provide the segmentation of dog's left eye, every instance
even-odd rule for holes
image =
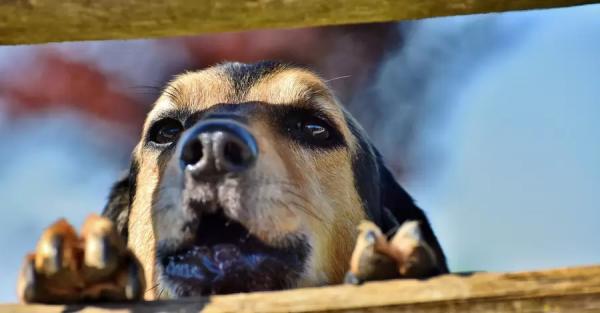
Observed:
[[[149,139],[152,142],[159,144],[166,144],[174,142],[178,138],[180,134],[183,130],[183,127],[179,121],[172,119],[167,118],[159,121],[152,126]]]
[[[286,131],[289,137],[296,142],[308,148],[326,149],[342,147],[345,143],[341,134],[333,125],[330,119],[322,113],[309,110],[296,108],[290,112],[285,116],[284,123]]]
[[[310,121],[308,122],[298,122],[297,127],[302,131],[304,135],[309,136],[317,140],[321,140],[323,141],[329,139],[330,135],[329,130],[324,126],[316,122]]]
[[[330,145],[332,138],[332,131],[326,122],[320,120],[319,118],[312,118],[297,119],[288,130],[291,136],[300,142],[310,146],[325,147]]]

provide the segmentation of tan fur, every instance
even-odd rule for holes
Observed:
[[[148,131],[152,121],[163,112],[178,109],[193,113],[221,103],[238,103],[257,101],[275,105],[317,106],[332,117],[333,121],[344,137],[350,148],[319,152],[300,148],[279,137],[265,120],[251,120],[249,127],[256,137],[261,156],[249,176],[258,175],[281,181],[290,182],[298,196],[293,196],[264,183],[260,185],[237,186],[238,182],[228,182],[219,192],[226,193],[251,188],[245,195],[253,199],[234,199],[230,201],[245,201],[245,210],[226,212],[229,216],[243,221],[252,233],[263,240],[275,245],[287,234],[301,232],[307,235],[313,248],[307,269],[297,286],[311,286],[341,282],[347,269],[357,231],[355,227],[365,215],[360,198],[355,188],[352,162],[356,141],[345,122],[343,111],[327,87],[319,77],[305,70],[287,69],[265,77],[256,83],[243,95],[236,94],[229,78],[216,67],[179,76],[167,87],[166,91],[157,101],[144,126],[144,134]],[[143,264],[148,287],[157,284],[154,270],[156,237],[164,236],[171,230],[167,227],[157,228],[154,212],[158,211],[170,223],[176,223],[182,213],[170,213],[159,209],[173,204],[176,200],[173,194],[179,187],[181,174],[174,157],[159,162],[157,153],[144,149],[141,142],[133,153],[139,164],[136,195],[132,205],[129,220],[129,247]],[[260,196],[277,197],[290,206],[283,205],[266,208],[260,205]],[[295,209],[293,202],[299,202],[305,210]],[[146,294],[147,299],[156,298],[157,294]],[[186,234],[181,234],[180,239],[184,242]]]
[[[132,202],[129,220],[128,230],[129,236],[128,243],[128,247],[138,259],[143,266],[147,286],[153,286],[154,282],[155,240],[151,205],[154,192],[159,180],[159,170],[156,162],[151,162],[153,157],[157,157],[139,153],[140,149],[136,149],[134,153],[134,158],[138,159],[140,163],[140,171],[137,178],[138,183],[135,197]],[[152,299],[154,294],[145,294],[145,299]]]

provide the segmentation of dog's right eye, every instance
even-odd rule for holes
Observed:
[[[153,142],[157,144],[168,144],[176,141],[183,130],[182,124],[178,121],[174,119],[166,118],[155,123],[151,128],[150,132],[149,141]]]

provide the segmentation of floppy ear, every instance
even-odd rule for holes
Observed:
[[[118,233],[122,236],[124,240],[127,240],[128,232],[128,222],[131,203],[134,196],[138,167],[137,162],[132,161],[130,169],[127,173],[112,186],[110,193],[108,197],[108,201],[103,210],[102,215],[110,219],[115,223]]]
[[[438,273],[432,273],[432,275],[447,273],[448,269],[446,259],[442,249],[437,239],[425,214],[415,203],[408,193],[400,186],[389,169],[384,164],[380,155],[377,155],[377,158],[380,181],[381,200],[383,220],[387,223],[394,222],[396,226],[401,225],[407,221],[418,221],[424,240],[433,250],[436,255],[440,268]],[[392,225],[383,225],[388,228]]]
[[[435,252],[439,266],[439,273],[431,273],[434,275],[448,272],[445,256],[425,214],[414,202],[407,192],[398,184],[393,175],[384,163],[382,158],[363,130],[348,112],[344,111],[347,124],[351,132],[356,139],[357,148],[353,156],[352,164],[356,188],[368,217],[372,221],[385,233],[395,230],[405,221],[412,220],[419,222],[423,238],[426,242]]]

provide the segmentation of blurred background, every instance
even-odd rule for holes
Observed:
[[[408,22],[287,30],[273,30],[154,40],[112,41],[0,47],[0,278],[0,302],[15,302],[15,281],[23,256],[33,249],[42,229],[61,216],[78,226],[89,213],[101,211],[111,184],[128,165],[130,151],[137,140],[144,117],[157,95],[156,90],[180,71],[198,69],[225,60],[250,61],[276,59],[308,65],[329,81],[339,98],[366,128],[399,179],[429,215],[448,256],[451,270],[512,271],[600,263],[600,40],[600,4],[573,8],[428,19]]]

